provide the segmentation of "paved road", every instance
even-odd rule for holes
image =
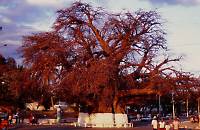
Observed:
[[[37,127],[33,128],[27,128],[29,127],[25,128],[19,128],[15,130],[115,130],[113,129],[120,130],[152,130],[152,128],[150,127],[144,127],[130,128],[77,128],[63,127],[49,127],[43,128],[45,127],[41,128],[35,128]]]
[[[145,126],[130,128],[81,128],[75,127],[59,126],[30,126],[28,127],[27,125],[26,127],[18,128],[14,130],[115,130],[113,129],[120,130],[151,130],[153,129],[149,126]]]
[[[134,122],[134,127],[132,128],[82,128],[69,126],[61,125],[48,125],[50,126],[44,125],[45,126],[37,125],[27,125],[21,126],[18,128],[10,129],[13,130],[114,130],[112,129],[121,130],[152,130],[151,125],[150,127],[150,123],[149,121],[145,122],[136,121],[138,122]]]
[[[43,126],[39,125],[27,126],[19,126],[19,128],[11,128],[11,130],[114,130],[112,129],[117,130],[152,130],[151,125],[150,127],[150,122],[134,122],[134,127],[132,128],[86,128],[72,127],[64,125],[53,125],[49,126],[45,125]],[[196,129],[200,130],[199,124],[197,123],[192,123],[188,121],[185,121],[181,123],[181,125],[184,129],[185,126],[191,130],[192,129]]]

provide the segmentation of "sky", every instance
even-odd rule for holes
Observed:
[[[199,75],[200,71],[200,40],[199,42],[200,34],[200,0],[82,0],[82,2],[87,2],[94,6],[100,6],[104,8],[108,11],[114,12],[129,11],[136,11],[139,9],[143,9],[147,11],[151,10],[155,10],[160,13],[160,14],[165,21],[164,25],[164,29],[167,33],[166,37],[170,55],[173,57],[183,56],[180,66],[184,71],[191,72],[195,74]],[[68,7],[76,0],[0,0],[0,24],[3,28],[0,32],[0,53],[7,57],[14,57],[20,64],[22,60],[19,55],[17,49],[21,46],[22,42],[22,37],[34,33],[44,31],[50,31],[53,23],[56,17],[56,10]],[[8,46],[3,46],[6,44]]]

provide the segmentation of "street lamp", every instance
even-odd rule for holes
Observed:
[[[3,86],[5,83],[4,81],[1,82]]]

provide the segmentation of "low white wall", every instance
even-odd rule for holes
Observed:
[[[128,119],[127,114],[115,114],[115,120],[116,124],[127,124],[128,123]]]
[[[86,123],[89,123],[89,114],[87,113],[79,113],[78,119],[78,123],[82,126]]]
[[[92,127],[106,127],[121,126],[128,123],[128,121],[127,114],[120,114],[104,113],[94,113],[89,115],[88,113],[79,113],[78,122],[79,125],[85,127],[88,125],[92,125]],[[114,124],[114,120],[115,118],[115,122]]]

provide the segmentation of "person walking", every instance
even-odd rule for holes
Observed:
[[[10,113],[8,117],[9,126],[10,125],[12,125],[12,121],[13,117],[12,118],[12,113]]]
[[[57,109],[57,123],[60,123],[61,119],[61,110],[62,112],[61,107],[62,106],[58,106]]]
[[[8,126],[8,120],[3,118],[1,120],[1,125],[2,129],[1,127],[2,130],[7,130]]]
[[[159,130],[165,130],[165,122],[163,118],[159,121]]]
[[[173,125],[173,129],[175,130],[179,130],[180,123],[178,119],[179,118],[175,118],[172,124]]]
[[[14,116],[16,120],[16,124],[19,124],[19,113],[17,111],[16,114]]]
[[[165,130],[170,130],[171,127],[168,121],[167,121],[165,126]]]
[[[157,118],[158,117],[154,116],[152,122],[151,122],[153,130],[158,130],[158,123]]]
[[[1,116],[0,118],[0,130],[2,130],[2,126],[3,127],[1,123],[2,121]]]

